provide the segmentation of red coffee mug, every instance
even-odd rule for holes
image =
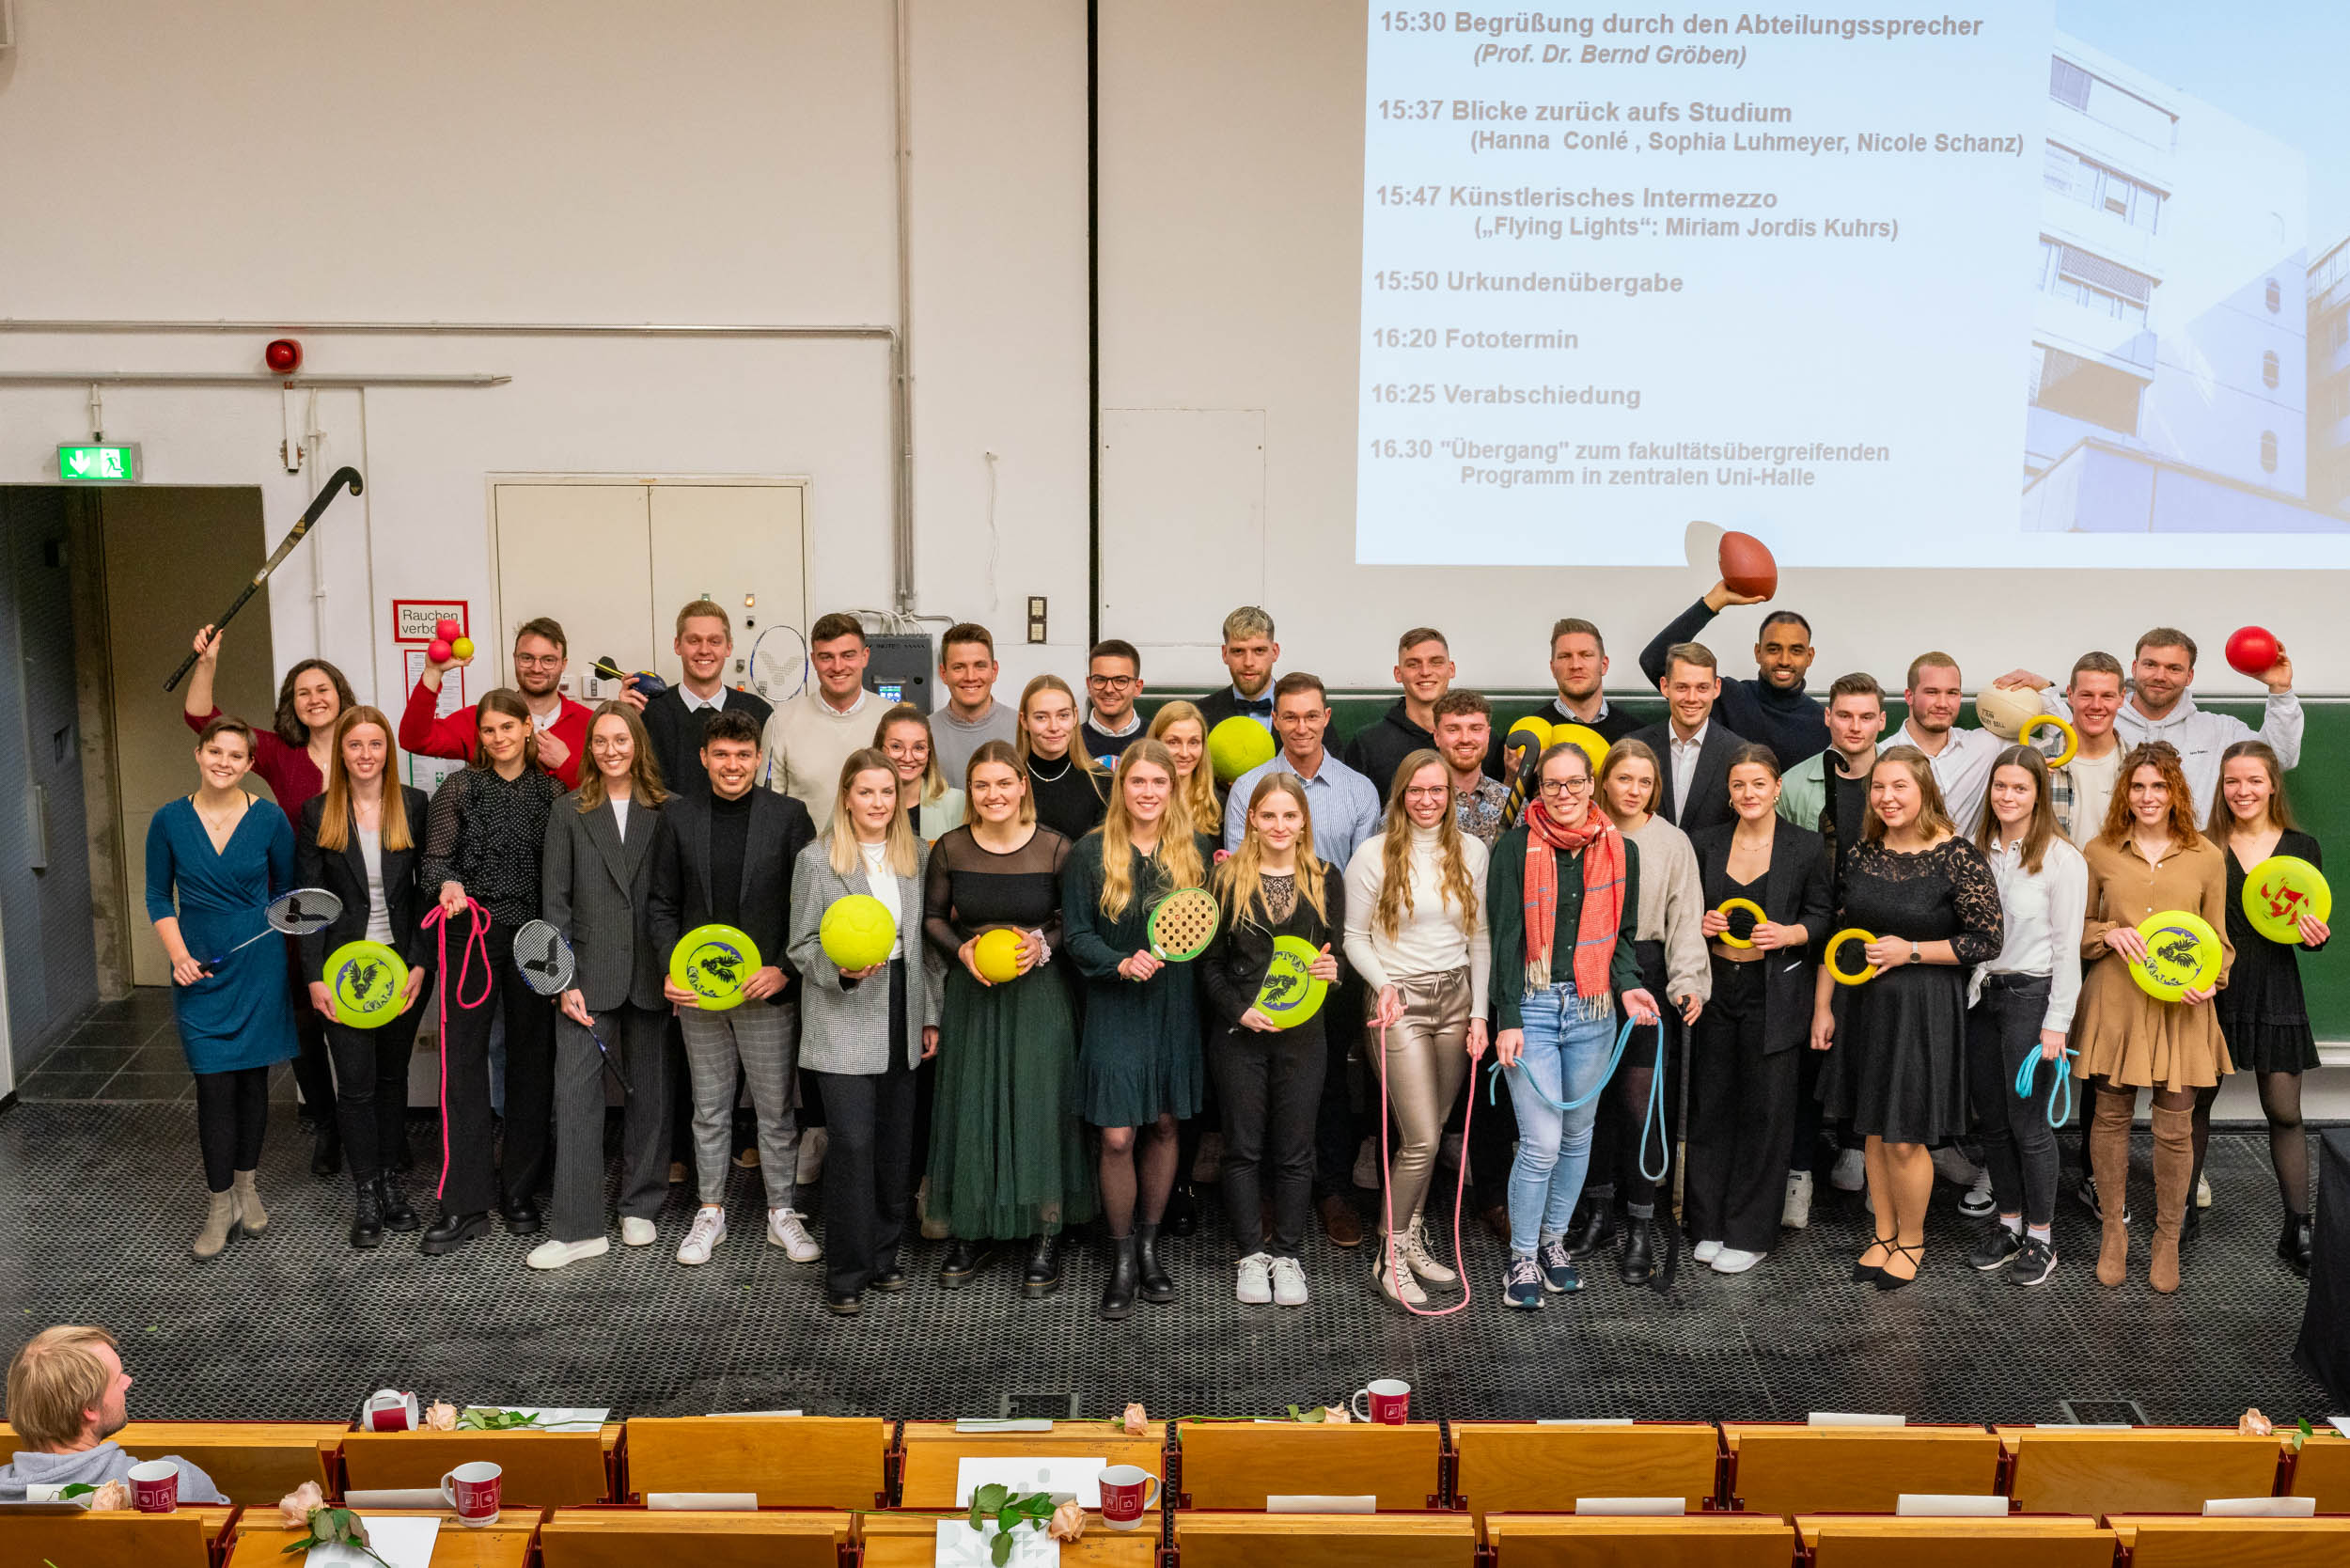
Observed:
[[[146,1513],[168,1513],[176,1511],[179,1478],[178,1467],[169,1461],[146,1461],[131,1467],[128,1473],[134,1510]]]
[[[1371,1382],[1364,1388],[1356,1390],[1349,1399],[1348,1407],[1357,1419],[1376,1424],[1402,1425],[1408,1422],[1411,1388],[1408,1383],[1395,1379],[1382,1379]],[[1367,1402],[1367,1411],[1356,1402]]]
[[[1137,1529],[1145,1513],[1158,1502],[1161,1484],[1157,1477],[1133,1465],[1114,1465],[1100,1470],[1098,1478],[1104,1524],[1108,1529],[1124,1531]]]
[[[441,1494],[464,1526],[476,1529],[494,1522],[499,1515],[502,1469],[496,1463],[478,1461],[460,1465],[442,1478]]]

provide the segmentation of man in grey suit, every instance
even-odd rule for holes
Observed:
[[[1720,687],[1716,656],[1702,643],[1677,644],[1668,651],[1666,674],[1657,684],[1668,704],[1667,721],[1642,729],[1626,738],[1642,741],[1655,753],[1661,764],[1656,811],[1689,835],[1735,821],[1727,794],[1728,760],[1747,740],[1724,728],[1714,713]]]
[[[712,922],[735,927],[748,936],[763,960],[738,1006],[719,1012],[701,1010],[694,994],[664,978],[666,998],[678,1006],[694,1097],[693,1136],[700,1207],[676,1258],[682,1265],[700,1265],[726,1238],[725,1200],[738,1066],[753,1100],[768,1212],[767,1239],[797,1262],[812,1262],[822,1255],[796,1207],[798,1012],[793,975],[785,959],[792,870],[799,852],[815,835],[807,808],[794,798],[753,787],[761,756],[760,728],[748,714],[729,708],[709,719],[698,753],[710,784],[707,793],[673,799],[650,892],[650,918],[654,948],[666,955],[685,932]]]

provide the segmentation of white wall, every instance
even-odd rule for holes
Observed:
[[[17,0],[19,49],[0,58],[0,317],[37,319],[898,324],[891,6],[885,0],[688,0],[657,8],[623,3],[183,6],[168,0]],[[323,395],[324,465],[352,463],[369,481],[272,581],[270,614],[281,665],[315,648],[308,550],[324,552],[329,653],[386,703],[399,696],[389,601],[452,593],[491,608],[488,472],[809,475],[811,608],[890,605],[893,463],[885,343],[734,337],[354,336],[304,330],[306,370],[503,373],[512,382],[489,389],[382,387]],[[1084,8],[1066,0],[970,7],[909,0],[915,165],[913,368],[917,607],[928,616],[983,619],[1010,634],[1025,594],[1051,594],[1058,645],[1031,652],[1073,667],[1084,637],[1086,479]],[[151,483],[260,483],[272,537],[288,527],[323,474],[285,477],[276,456],[283,415],[275,388],[115,387],[105,393],[108,435],[142,441]],[[266,334],[55,336],[0,333],[0,368],[255,370]],[[83,386],[0,387],[0,478],[54,480],[54,445],[87,436]],[[986,449],[999,453],[996,567],[985,534]]]
[[[1218,620],[1240,597],[1233,581],[1261,582],[1290,664],[1344,684],[1387,684],[1395,633],[1424,622],[1447,631],[1465,682],[1490,688],[1542,688],[1548,623],[1568,613],[1595,619],[1610,635],[1611,686],[1638,687],[1637,650],[1714,580],[1708,570],[1395,569],[1353,567],[1365,7],[1321,0],[1107,0],[1100,11],[1102,402],[1109,410],[1262,410],[1262,453],[1202,446],[1199,462],[1230,468],[1201,482],[1203,494],[1235,494],[1244,463],[1261,463],[1263,558],[1183,557],[1152,509],[1120,509],[1104,467],[1104,553],[1175,551],[1153,618],[1198,628],[1190,646],[1154,651],[1154,676],[1209,681]],[[1778,603],[1806,611],[1816,626],[1822,676],[1862,667],[1897,683],[1911,655],[1932,646],[1954,652],[1976,685],[2019,664],[2060,676],[2083,649],[2101,646],[2123,653],[2147,625],[2180,623],[2215,651],[2232,628],[2254,619],[2277,629],[2291,647],[2305,692],[2350,692],[2350,644],[2330,635],[2339,590],[2330,573],[2136,572],[2115,575],[1952,571],[1931,578],[1853,571],[1784,571]],[[1707,639],[1737,671],[1760,619],[1753,610],[1726,614]],[[2213,694],[2257,692],[2214,655],[2203,662],[2198,685]],[[1909,373],[1876,364],[1865,323],[1856,323],[1846,351],[1857,375]],[[1160,448],[1153,468],[1178,467],[1182,452]]]

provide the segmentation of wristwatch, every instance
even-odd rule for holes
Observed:
[[[1917,964],[1922,963],[1922,955],[1919,946],[1913,941],[1908,944],[1908,955],[1906,961],[1907,964]]]

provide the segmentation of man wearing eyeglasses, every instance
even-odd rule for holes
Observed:
[[[541,617],[527,621],[516,631],[512,652],[515,686],[529,710],[537,734],[539,764],[571,790],[578,786],[592,713],[590,709],[563,696],[559,686],[567,663],[567,640],[562,627],[554,619]],[[436,714],[442,682],[450,668],[470,666],[473,654],[436,665],[428,659],[419,681],[410,694],[399,726],[398,745],[412,755],[469,761],[478,735],[474,710],[469,707],[446,715]]]
[[[1145,735],[1146,728],[1134,704],[1145,687],[1139,676],[1139,651],[1128,641],[1113,638],[1098,642],[1090,651],[1086,682],[1089,706],[1089,716],[1081,726],[1082,744],[1087,754],[1112,769],[1126,747]]]

